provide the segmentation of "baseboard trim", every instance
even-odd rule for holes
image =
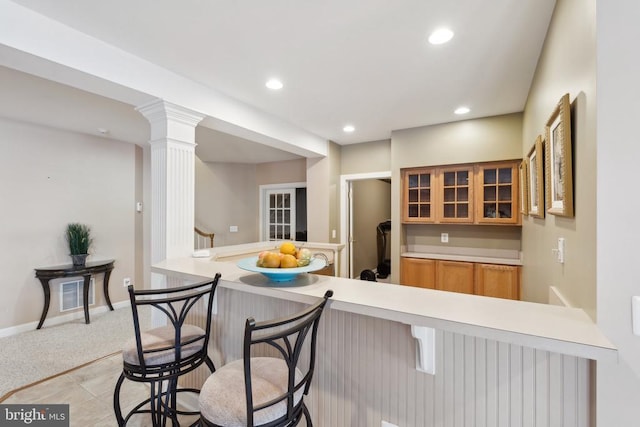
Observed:
[[[44,327],[53,326],[61,324],[78,319],[84,318],[84,310],[80,310],[72,313],[51,317],[46,318]],[[39,322],[36,321],[26,323],[2,329],[0,329],[0,338],[7,337],[29,331],[35,330]],[[106,305],[93,308],[89,310],[90,316],[100,314],[109,311],[108,307]],[[129,299],[112,304],[114,309],[118,309],[128,307],[131,305]]]

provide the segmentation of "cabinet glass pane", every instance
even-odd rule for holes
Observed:
[[[410,218],[414,218],[418,217],[418,205],[414,204],[412,204],[408,206],[408,215]]]
[[[430,187],[431,183],[430,182],[430,174],[421,174],[420,177],[420,186],[423,187]]]
[[[408,201],[411,202],[417,202],[418,200],[418,191],[417,189],[413,189],[408,191]]]
[[[466,187],[461,187],[463,188],[458,188],[457,195],[457,201],[464,202],[468,201],[469,197],[468,196],[468,188]]]
[[[503,185],[499,187],[499,201],[511,201],[512,188],[511,185]]]
[[[484,172],[484,184],[495,184],[496,182],[496,170],[494,169],[485,169]]]
[[[420,217],[425,218],[429,218],[431,215],[430,209],[430,205],[426,204],[422,205],[420,205]]]
[[[466,218],[469,216],[468,211],[468,204],[458,204],[457,207],[457,218]]]
[[[492,186],[493,187],[484,187],[484,201],[495,201],[496,199],[496,188]]]
[[[512,169],[510,168],[503,168],[498,170],[498,175],[500,185],[501,184],[505,184],[512,183]]]
[[[443,216],[446,218],[455,218],[455,205],[453,204],[444,204],[443,207]]]
[[[455,185],[455,173],[453,172],[446,172],[442,175],[444,175],[443,182],[445,186],[451,186]]]
[[[496,213],[495,204],[493,203],[484,203],[483,212],[483,217],[486,218],[496,218]]]
[[[469,181],[469,175],[468,171],[460,171],[458,172],[457,173],[457,180],[456,184],[465,186],[468,185]]]
[[[408,175],[408,187],[410,188],[414,188],[418,186],[418,175]]]
[[[431,201],[430,194],[430,189],[421,189],[420,192],[420,202],[424,203],[426,202],[427,203]]]
[[[500,218],[510,218],[512,217],[511,204],[509,203],[499,203],[498,206],[498,213]]]
[[[444,191],[444,201],[447,202],[454,202],[455,200],[455,188],[445,188]]]

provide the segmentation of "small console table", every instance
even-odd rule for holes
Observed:
[[[58,278],[82,276],[84,278],[83,287],[83,301],[85,321],[86,324],[90,324],[88,302],[88,298],[90,279],[92,275],[104,273],[103,288],[105,298],[110,311],[114,310],[109,297],[108,288],[109,277],[114,267],[114,260],[90,261],[83,266],[76,266],[69,264],[57,266],[37,268],[35,270],[35,277],[39,279],[42,285],[44,294],[44,305],[42,314],[37,329],[41,328],[47,315],[50,303],[50,280]]]

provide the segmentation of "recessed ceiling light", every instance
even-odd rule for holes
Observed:
[[[355,127],[352,125],[347,125],[343,127],[343,131],[347,133],[350,133],[355,131]]]
[[[274,90],[278,90],[283,88],[283,83],[279,80],[274,78],[269,80],[265,84],[267,88]]]
[[[461,115],[466,114],[470,112],[470,108],[463,106],[461,106],[454,111],[454,114]]]
[[[101,135],[105,135],[110,132],[109,131],[109,130],[104,128],[97,128],[98,133],[103,134]]]
[[[439,28],[432,32],[428,39],[429,43],[436,45],[442,44],[448,42],[453,38],[454,34],[452,31],[447,28]]]

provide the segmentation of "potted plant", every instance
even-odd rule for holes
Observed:
[[[89,249],[92,243],[92,239],[90,233],[90,227],[84,224],[76,223],[71,223],[67,225],[66,238],[69,245],[70,254],[72,258],[73,266],[84,266]]]

